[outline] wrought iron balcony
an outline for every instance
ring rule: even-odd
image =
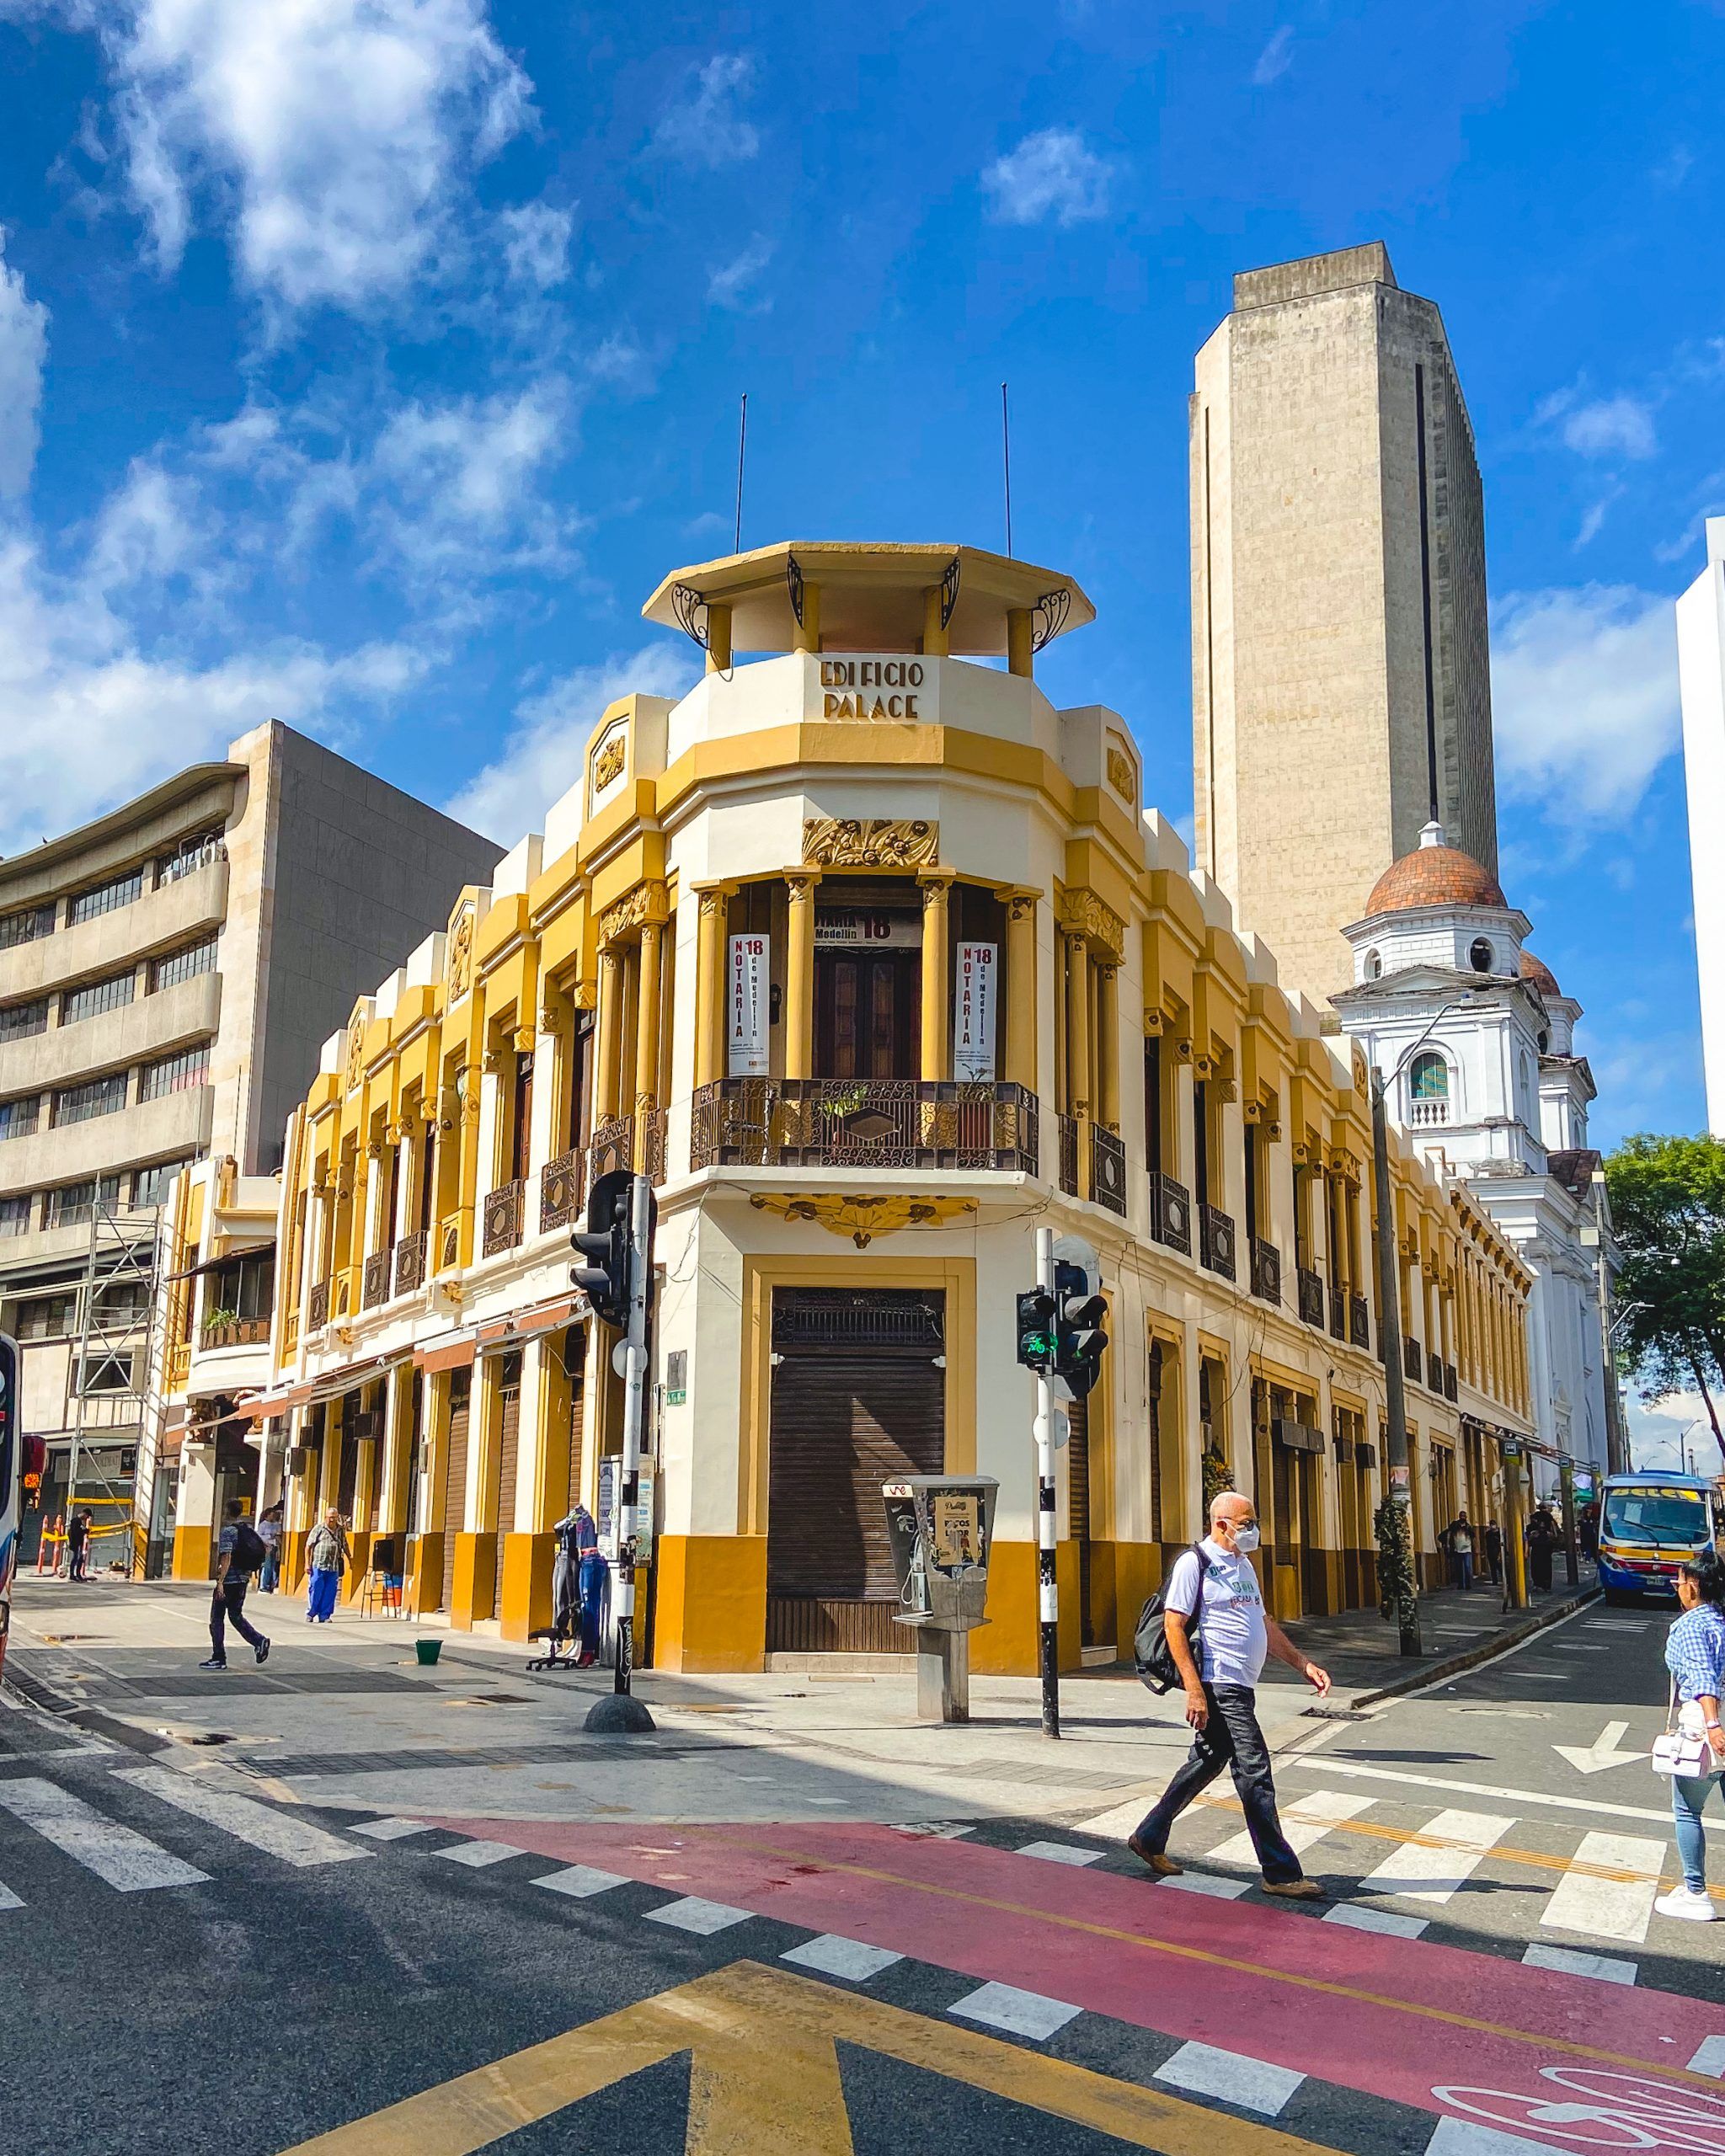
[[[1078,1125],[1075,1118],[1061,1114],[1057,1118],[1059,1151],[1058,1179],[1061,1192],[1075,1197],[1079,1194],[1079,1145]]]
[[[363,1310],[370,1310],[381,1305],[389,1298],[393,1252],[393,1246],[367,1255],[363,1267],[361,1305]]]
[[[1349,1338],[1353,1345],[1369,1351],[1371,1344],[1370,1315],[1368,1299],[1364,1294],[1352,1294],[1349,1298]]]
[[[1124,1218],[1127,1214],[1125,1149],[1120,1138],[1098,1124],[1092,1124],[1091,1198],[1093,1202]]]
[[[1297,1290],[1299,1315],[1302,1321],[1319,1329],[1325,1327],[1325,1289],[1322,1276],[1311,1268],[1301,1267],[1297,1269]]]
[[[1405,1376],[1412,1382],[1418,1383],[1421,1381],[1423,1371],[1423,1354],[1419,1341],[1410,1336],[1403,1336],[1403,1363]]]
[[[668,1116],[665,1109],[659,1108],[650,1112],[644,1119],[644,1160],[642,1169],[654,1186],[662,1186],[666,1176],[666,1142]]]
[[[395,1248],[394,1292],[398,1295],[423,1288],[426,1276],[430,1231],[421,1228],[400,1240]]]
[[[1149,1177],[1151,1234],[1165,1246],[1189,1257],[1193,1248],[1191,1198],[1185,1186],[1171,1176],[1161,1171],[1151,1171]]]
[[[587,1149],[587,1178],[589,1189],[600,1176],[614,1171],[633,1171],[633,1118],[625,1116],[609,1118],[594,1126]]]
[[[585,1155],[580,1148],[574,1148],[545,1164],[541,1171],[539,1224],[541,1231],[570,1225],[580,1217],[585,1197]]]
[[[1282,1271],[1280,1253],[1277,1246],[1255,1235],[1250,1241],[1250,1285],[1252,1296],[1279,1306],[1282,1299]]]
[[[525,1208],[525,1182],[519,1177],[488,1193],[484,1199],[482,1222],[482,1255],[488,1258],[518,1246],[522,1239]]]
[[[328,1324],[329,1311],[329,1282],[326,1280],[315,1283],[311,1289],[307,1301],[307,1324],[309,1331],[319,1331]]]
[[[1035,1172],[1038,1166],[1037,1104],[1034,1097],[1016,1084],[901,1081],[857,1081],[735,1078],[697,1089],[692,1104],[691,1167],[761,1165]]]
[[[1348,1337],[1348,1312],[1347,1291],[1340,1287],[1332,1287],[1329,1291],[1329,1331],[1335,1339],[1345,1341]]]
[[[1429,1390],[1441,1396],[1445,1389],[1445,1365],[1442,1357],[1434,1352],[1427,1354],[1427,1382]]]
[[[1199,1208],[1200,1235],[1200,1259],[1205,1267],[1231,1281],[1237,1278],[1235,1222],[1231,1215],[1214,1206],[1203,1203]]]

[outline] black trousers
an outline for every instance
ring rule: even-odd
[[[1138,1828],[1136,1838],[1151,1852],[1163,1853],[1175,1819],[1226,1768],[1230,1768],[1263,1875],[1268,1881],[1281,1882],[1301,1878],[1303,1870],[1279,1822],[1269,1753],[1255,1715],[1255,1690],[1246,1686],[1204,1687],[1209,1713],[1204,1728],[1195,1734],[1193,1748],[1164,1794]]]
[[[212,1596],[210,1630],[214,1658],[222,1661],[226,1659],[225,1621],[230,1620],[240,1637],[255,1649],[264,1639],[243,1614],[249,1578],[228,1578],[216,1588]]]

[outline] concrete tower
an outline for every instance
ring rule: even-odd
[[[1725,1136],[1725,851],[1719,841],[1725,819],[1725,517],[1706,520],[1707,563],[1701,576],[1675,603],[1695,921],[1709,1129],[1716,1135]]]
[[[1375,882],[1433,820],[1493,874],[1497,860],[1482,494],[1470,425],[1438,307],[1398,288],[1384,246],[1373,243],[1236,275],[1233,310],[1198,354],[1190,419],[1196,858],[1232,897],[1241,926],[1263,934],[1278,951],[1283,980],[1323,1001],[1353,979],[1343,925],[1359,919]]]

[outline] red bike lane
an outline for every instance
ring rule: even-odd
[[[1129,1876],[1067,1866],[992,1848],[870,1825],[787,1824],[663,1828],[441,1817],[429,1823],[895,1951],[976,1980],[1012,1984],[1124,2022],[1258,2059],[1414,2106],[1538,2135],[1541,2145],[1575,2148],[1669,2147],[1725,2152],[1725,2089],[1716,2076],[1687,2070],[1706,2039],[1725,2037],[1725,2009],[1686,1997],[1526,1967],[1500,1956],[1327,1925],[1310,1914],[1194,1894]],[[1637,2120],[1661,2112],[1680,2138],[1663,2141],[1606,2124],[1625,2106]]]

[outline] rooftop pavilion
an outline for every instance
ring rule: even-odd
[[[1076,582],[1057,571],[967,546],[857,542],[784,542],[675,571],[662,582],[642,609],[648,621],[681,628],[707,651],[708,670],[724,670],[741,653],[857,652],[1007,658],[1010,672],[1029,677],[1034,654],[1055,637],[1093,621],[1095,608]]]

